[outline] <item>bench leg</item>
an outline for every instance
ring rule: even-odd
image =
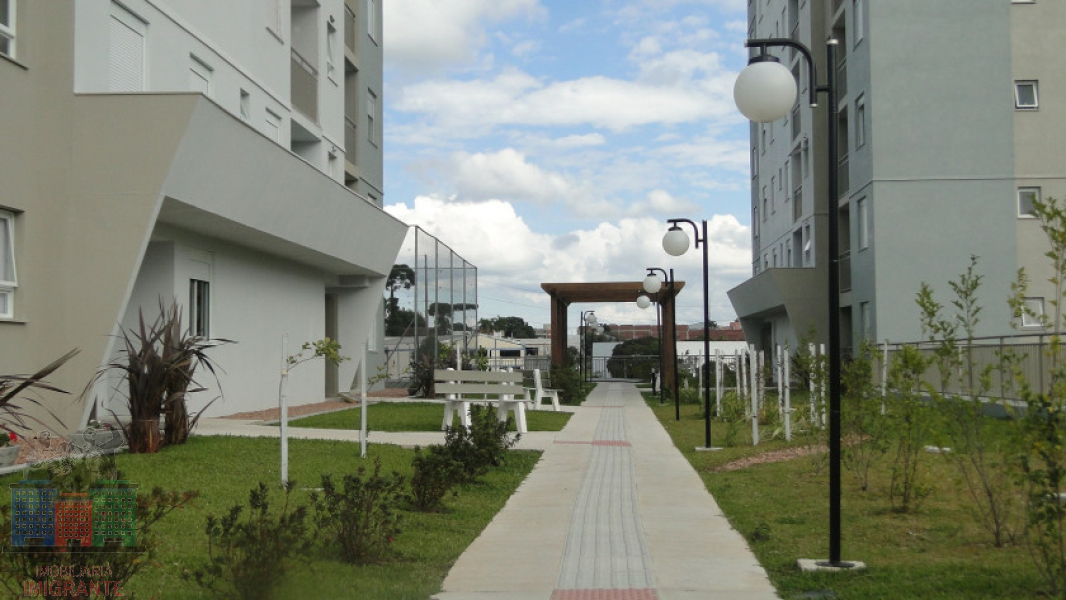
[[[517,432],[523,434],[527,433],[527,427],[525,411],[525,402],[516,402],[512,404],[515,415],[516,425]]]
[[[560,405],[559,396],[557,392],[550,392],[550,396],[552,404],[552,410],[556,412],[560,411]]]

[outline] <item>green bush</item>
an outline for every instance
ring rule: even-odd
[[[471,425],[469,429],[464,427],[450,427],[446,429],[444,452],[455,461],[462,465],[462,481],[475,481],[487,472],[491,467],[498,466],[503,463],[506,451],[518,441],[520,435],[509,433],[508,429],[511,419],[504,422],[498,421],[495,410],[490,407],[475,405],[471,407]]]
[[[377,458],[370,473],[364,466],[342,477],[342,489],[337,488],[330,474],[321,475],[322,496],[314,492],[311,496],[310,504],[314,510],[314,519],[319,538],[326,542],[328,548],[340,548],[344,562],[355,564],[364,564],[382,559],[387,553],[389,545],[400,532],[401,515],[395,509],[406,503],[407,497],[404,479],[397,472],[385,477],[381,473],[381,460]]]
[[[411,479],[412,505],[415,510],[426,512],[439,512],[444,510],[443,500],[449,490],[462,481],[464,477],[463,464],[453,457],[446,446],[434,445],[429,447],[423,452],[421,448],[416,447],[412,464],[414,472]]]
[[[236,505],[222,518],[207,517],[205,530],[209,541],[207,562],[194,570],[185,572],[185,578],[195,582],[218,597],[252,599],[268,599],[273,597],[274,588],[288,569],[292,558],[305,556],[311,544],[306,521],[307,506],[292,507],[290,497],[296,483],[291,479],[284,487],[284,500],[280,512],[272,513],[270,509],[270,495],[267,484],[260,482],[258,488],[250,490],[249,503],[250,511],[244,516],[244,506]]]
[[[551,388],[560,390],[560,400],[563,405],[579,405],[586,399],[588,391],[585,386],[580,374],[578,370],[572,367],[563,367],[553,366],[550,371]]]

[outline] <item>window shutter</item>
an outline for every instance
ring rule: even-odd
[[[116,92],[132,92],[144,90],[145,41],[144,34],[126,21],[137,20],[131,15],[122,15],[117,13],[120,9],[114,6],[110,24],[109,68],[109,90]]]

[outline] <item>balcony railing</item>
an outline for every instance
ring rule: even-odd
[[[844,155],[839,159],[838,166],[838,193],[839,197],[844,197],[849,191],[850,186],[849,169],[849,155]]]
[[[318,79],[318,70],[312,65],[293,48],[291,54],[291,76],[290,93],[293,106],[311,120],[317,123]]]
[[[845,292],[850,291],[852,287],[852,281],[850,263],[850,251],[847,251],[841,254],[838,262],[839,274],[840,291]]]
[[[802,191],[802,187],[798,187],[794,189],[792,201],[793,203],[793,222],[798,221],[802,218],[803,212]]]

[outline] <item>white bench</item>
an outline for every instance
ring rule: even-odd
[[[463,427],[470,427],[470,418],[469,405],[472,400],[496,405],[497,417],[502,423],[507,420],[509,412],[513,412],[518,433],[527,433],[525,406],[529,400],[522,385],[522,374],[518,372],[499,372],[438,369],[434,371],[435,388],[436,394],[445,396],[445,409],[442,429],[449,428],[457,414]],[[471,394],[483,396],[477,399],[468,398]]]
[[[543,384],[540,369],[533,369],[533,376],[534,388],[526,388],[526,393],[531,399],[531,409],[535,410],[539,409],[543,400],[547,399],[551,401],[552,411],[560,411],[560,390],[545,388]]]

